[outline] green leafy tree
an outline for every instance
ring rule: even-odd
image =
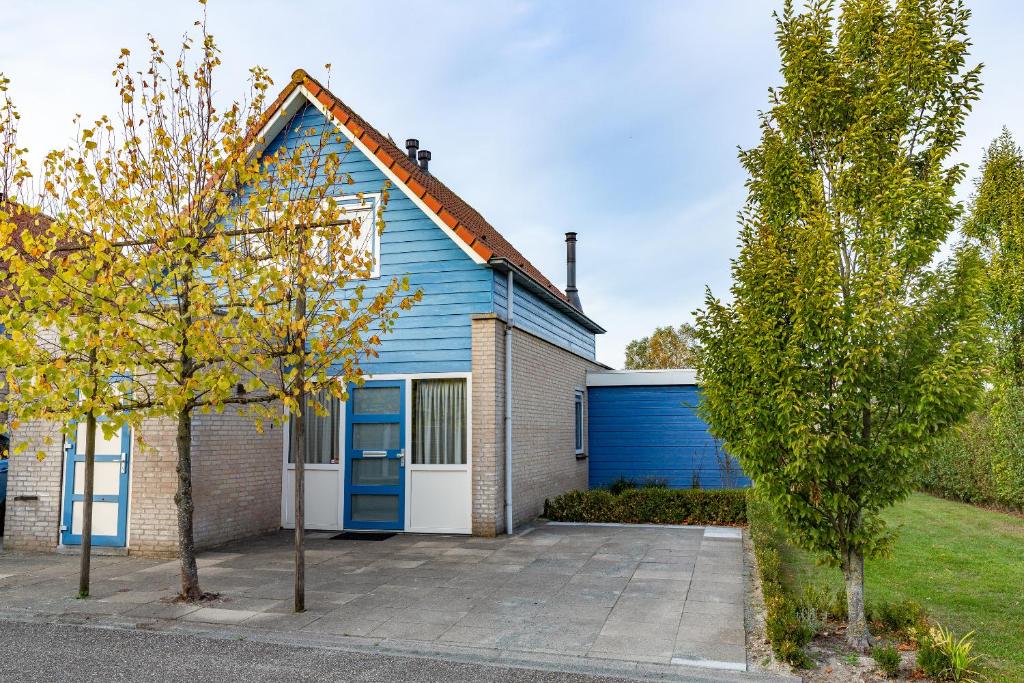
[[[783,85],[770,91],[771,108],[761,115],[761,144],[739,155],[749,175],[747,204],[741,215],[740,254],[733,262],[732,303],[723,303],[709,292],[698,320],[703,398],[701,409],[712,429],[774,505],[795,542],[843,569],[849,610],[848,643],[859,650],[868,645],[863,589],[864,558],[886,551],[891,535],[878,513],[907,495],[929,443],[968,412],[980,388],[985,341],[983,312],[978,304],[980,260],[974,250],[962,249],[944,263],[935,262],[962,209],[953,198],[965,168],[951,162],[967,113],[980,92],[979,67],[968,67],[967,9],[955,0],[850,0],[841,4],[816,0],[798,13],[789,1],[776,19]]]
[[[625,367],[632,370],[653,369],[693,368],[696,361],[695,347],[697,343],[695,326],[684,322],[677,329],[670,326],[656,328],[652,335],[631,341],[627,346]]]
[[[1004,379],[1013,385],[1024,388],[1024,154],[1006,128],[986,150],[968,217],[964,225],[964,233],[969,240],[979,246],[986,263],[985,300],[995,343],[997,369]]]

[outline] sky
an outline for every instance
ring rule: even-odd
[[[597,341],[598,360],[622,368],[625,344],[660,327],[690,321],[707,288],[727,298],[745,178],[736,150],[757,144],[757,112],[767,106],[767,89],[779,83],[772,11],[782,3],[765,0],[616,0],[450,0],[377,2],[314,0],[292,2],[209,0],[209,26],[224,53],[218,89],[226,100],[243,96],[250,66],[265,66],[281,88],[299,66],[322,79],[326,62],[333,65],[330,89],[383,132],[400,142],[415,136],[432,154],[431,171],[473,206],[559,287],[565,284],[564,231],[578,232],[578,284],[585,312],[608,330]],[[149,32],[171,50],[199,14],[199,5],[188,0],[133,1],[4,0],[4,21],[0,23],[0,70],[12,80],[10,93],[22,113],[21,140],[37,163],[50,148],[63,146],[73,133],[72,118],[78,112],[88,120],[118,110],[111,71],[122,46],[143,57]],[[1024,141],[1024,52],[1019,41],[1024,22],[1024,2],[976,0],[971,28],[973,60],[983,62],[984,93],[969,119],[958,160],[970,164],[969,179],[975,177],[983,149],[1005,124]],[[968,179],[959,194],[966,201],[972,188]]]

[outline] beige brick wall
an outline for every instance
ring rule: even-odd
[[[59,535],[59,519],[61,504],[61,485],[63,461],[63,434],[56,424],[46,421],[28,421],[11,434],[12,455],[9,464],[7,501],[4,542],[5,548],[32,550],[50,550],[57,546]],[[27,444],[26,450],[17,454],[12,453],[19,442]],[[36,456],[41,450],[46,455],[41,461]],[[48,438],[52,443],[45,443]]]
[[[513,440],[513,522],[517,526],[542,514],[545,499],[573,489],[586,489],[588,485],[588,461],[577,457],[575,450],[574,395],[578,388],[586,389],[586,371],[605,369],[599,365],[516,328],[512,334]],[[584,413],[583,430],[585,455],[587,434],[586,394],[584,392]]]
[[[513,514],[516,527],[542,514],[545,499],[575,488],[585,489],[588,484],[588,460],[576,457],[574,433],[574,391],[586,386],[586,371],[606,368],[516,328],[512,333],[513,437]],[[473,399],[473,534],[490,535],[505,532],[504,513],[504,365],[505,323],[494,314],[474,318],[472,344]],[[584,395],[584,437],[586,446],[586,399]]]
[[[193,482],[196,511],[194,516],[196,545],[201,548],[274,530],[280,527],[282,429],[277,427],[258,435],[250,419],[228,412],[194,416],[193,451]],[[28,449],[12,459],[10,465],[5,547],[49,551],[59,544],[63,437],[56,423],[32,421],[18,428],[11,443],[28,442]],[[171,419],[146,420],[140,431],[143,447],[136,441],[131,464],[128,545],[133,554],[172,556],[177,553],[177,516],[174,496],[177,489],[176,423]],[[39,462],[34,454],[42,448],[47,455]],[[24,496],[36,496],[37,500],[14,500]],[[43,442],[48,435],[54,441],[48,446]]]
[[[168,417],[144,421],[139,433],[143,445],[136,439],[132,455],[130,490],[128,544],[130,552],[147,555],[172,556],[177,555],[177,517],[174,497],[177,486],[177,473],[176,422]]]
[[[280,529],[281,507],[283,428],[264,425],[264,433],[258,433],[251,418],[239,415],[229,407],[222,414],[196,414],[193,448],[193,475],[196,512],[194,520],[196,543],[200,546],[208,546]]]
[[[492,313],[474,317],[472,327],[472,534],[482,536],[493,536],[505,532],[504,502],[504,367],[504,322]]]

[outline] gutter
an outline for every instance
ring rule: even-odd
[[[513,425],[512,414],[512,334],[514,326],[514,272],[510,269],[507,274],[507,290],[505,344],[505,415],[504,419],[505,433],[505,502],[506,532],[510,537],[513,533],[512,472],[512,429]]]

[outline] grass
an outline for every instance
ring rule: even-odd
[[[925,606],[931,617],[960,636],[972,630],[976,631],[976,651],[982,655],[983,673],[993,680],[1024,683],[1024,518],[915,493],[906,501],[895,506],[885,514],[886,521],[899,532],[891,558],[868,560],[866,568],[866,598],[869,605],[881,601],[914,600]],[[810,582],[838,587],[843,583],[840,570],[816,565],[813,556],[787,546],[783,551],[784,579],[791,587]]]

